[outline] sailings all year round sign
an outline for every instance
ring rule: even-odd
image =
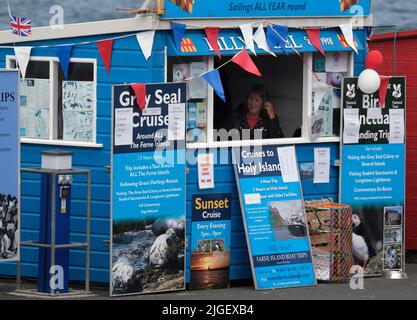
[[[185,289],[185,221],[186,215],[185,126],[186,86],[184,83],[146,85],[146,107],[142,110],[137,106],[136,97],[130,85],[113,86],[112,203],[111,284],[110,295],[119,295],[162,292]]]

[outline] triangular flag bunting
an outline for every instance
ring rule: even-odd
[[[186,29],[186,25],[184,24],[179,23],[171,22],[172,29],[173,31],[174,39],[176,46],[176,47],[180,52],[181,50],[181,45],[184,34]]]
[[[261,74],[246,50],[244,48],[243,50],[232,58],[232,61],[240,66],[245,70],[250,73],[254,74],[260,78]]]
[[[318,28],[308,28],[307,31],[308,36],[313,46],[324,56],[325,56],[325,53],[321,45],[320,38],[320,34],[321,30]]]
[[[27,67],[29,62],[32,47],[15,47],[14,50],[16,58],[17,63],[21,73],[23,79],[25,79]]]
[[[114,40],[112,39],[108,39],[110,40],[99,41],[97,42],[97,46],[102,60],[108,74],[110,73],[111,60],[112,54],[113,44]]]
[[[253,37],[253,25],[251,24],[244,24],[239,26],[241,30],[245,43],[247,49],[249,49],[252,53],[256,55],[256,52]]]
[[[261,23],[261,24],[258,28],[253,38],[254,42],[257,44],[258,48],[263,50],[269,53],[274,56],[276,56],[271,49],[268,44],[267,41],[263,26],[263,23]]]
[[[350,47],[354,50],[356,54],[358,54],[358,50],[356,45],[355,42],[353,34],[353,28],[352,23],[347,23],[349,24],[344,24],[339,26],[341,30],[346,41]]]
[[[67,46],[57,46],[56,49],[56,53],[59,59],[61,66],[63,72],[65,76],[65,79],[67,79],[68,75],[69,64],[70,62],[72,47],[73,46],[69,45]]]
[[[275,25],[273,26],[268,26],[267,31],[267,41],[270,48],[274,48],[278,46],[287,54],[289,53],[288,52],[286,48],[287,43],[286,43],[288,35],[288,27],[284,26]]]
[[[220,30],[220,28],[216,27],[206,27],[205,30],[208,42],[215,51],[218,57],[221,58],[220,50],[219,48],[218,41],[218,37]]]
[[[390,77],[382,76],[381,77],[381,82],[379,92],[379,103],[381,108],[385,108],[385,104],[387,92],[390,80]]]
[[[135,93],[136,99],[137,104],[142,111],[146,106],[146,85],[144,84],[130,84],[131,87]]]
[[[155,30],[150,30],[152,31],[147,31],[141,32],[137,34],[137,40],[141,49],[146,60],[150,59],[149,58],[152,54],[153,43],[154,43]]]
[[[218,69],[214,69],[211,71],[201,75],[203,79],[205,79],[214,90],[219,97],[225,102],[226,102],[226,100],[223,87]]]

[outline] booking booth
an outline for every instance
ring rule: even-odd
[[[90,278],[92,282],[109,283],[110,274],[115,265],[126,274],[135,274],[136,265],[147,264],[148,255],[136,264],[122,258],[113,244],[113,252],[109,252],[109,243],[121,229],[130,230],[128,220],[119,225],[115,224],[115,182],[130,154],[124,147],[123,136],[116,136],[132,125],[126,118],[130,111],[114,97],[124,92],[137,99],[140,87],[134,87],[129,84],[145,84],[149,94],[159,89],[178,95],[178,100],[164,103],[176,106],[175,111],[165,114],[163,108],[156,112],[185,127],[184,138],[174,134],[177,148],[174,153],[194,160],[174,170],[181,173],[176,179],[185,186],[163,205],[169,210],[177,211],[184,207],[183,226],[170,225],[174,231],[186,229],[186,237],[174,236],[177,248],[182,247],[185,265],[178,266],[176,274],[182,279],[170,279],[177,290],[190,281],[191,232],[201,209],[193,204],[215,201],[224,214],[225,228],[230,229],[230,236],[218,235],[225,241],[200,242],[200,249],[212,251],[223,246],[228,248],[229,280],[250,279],[253,275],[248,250],[238,188],[245,188],[242,181],[239,186],[232,162],[232,149],[237,147],[260,148],[295,146],[294,153],[301,174],[300,195],[304,200],[339,199],[339,179],[341,104],[342,79],[359,75],[365,66],[367,32],[372,23],[369,0],[355,1],[326,0],[306,1],[301,6],[290,1],[261,3],[249,0],[239,2],[167,1],[152,14],[139,15],[134,18],[72,25],[62,29],[34,28],[29,38],[19,38],[6,31],[0,32],[0,62],[3,68],[20,68],[21,168],[40,166],[42,150],[58,149],[73,153],[73,167],[92,171],[91,209]],[[214,134],[225,129],[225,122],[245,99],[246,94],[255,83],[267,88],[282,131],[282,138],[233,140]],[[22,241],[39,237],[39,178],[23,178],[22,183]],[[74,178],[71,209],[70,241],[81,242],[85,232],[85,200],[86,180]],[[315,161],[315,152],[318,148],[327,149],[330,167],[328,178],[318,183],[310,173]],[[21,248],[21,276],[37,278],[38,250],[33,248]],[[75,249],[70,252],[69,280],[84,280],[85,251]],[[262,76],[255,76],[237,63],[230,63],[244,48]],[[12,263],[1,263],[0,275],[15,276],[16,266]],[[153,115],[139,107],[140,101],[130,107],[138,118]],[[213,79],[203,77],[216,69],[223,88],[224,97]],[[257,40],[250,51],[243,32],[250,29]],[[137,238],[131,240],[128,255],[137,254],[142,242]],[[173,31],[173,22],[186,27],[180,41]],[[137,292],[123,286],[113,294]],[[205,160],[209,178],[205,180],[201,172]],[[163,286],[148,286],[150,291],[167,291]],[[156,102],[151,97],[144,100],[146,106]],[[150,271],[142,277],[155,281]],[[213,43],[213,28],[219,32]],[[151,226],[143,225],[144,230],[151,232]],[[108,166],[113,166],[109,175]],[[167,244],[172,239],[167,235]]]

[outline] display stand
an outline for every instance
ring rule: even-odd
[[[20,243],[21,246],[50,249],[51,251],[51,265],[55,264],[56,249],[64,249],[85,248],[86,252],[85,286],[84,290],[75,290],[71,289],[68,293],[58,293],[52,288],[50,293],[42,293],[35,290],[37,289],[22,289],[21,284],[21,268],[20,259],[17,263],[16,284],[16,290],[10,294],[29,297],[60,298],[77,298],[90,296],[94,295],[90,291],[90,225],[91,215],[90,211],[91,205],[91,171],[89,170],[72,169],[66,170],[55,170],[36,168],[26,168],[21,170],[21,172],[40,174],[46,174],[52,176],[52,194],[51,227],[51,244],[42,243],[35,241],[25,241]],[[87,175],[87,201],[86,224],[86,243],[78,243],[56,244],[55,234],[56,226],[56,205],[55,205],[57,178],[58,175]]]

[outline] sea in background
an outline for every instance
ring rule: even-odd
[[[64,23],[67,24],[94,21],[126,18],[132,16],[125,12],[117,11],[116,8],[139,8],[143,1],[139,0],[42,0],[38,1],[30,0],[9,0],[11,8],[12,14],[31,18],[35,27],[44,26],[48,25],[51,18],[50,8],[55,5],[61,5],[64,9]],[[374,17],[375,17],[375,26],[397,25],[399,29],[408,29],[417,28],[417,19],[415,19],[417,11],[417,1],[391,0],[392,1],[380,0],[372,0]],[[8,29],[7,0],[0,0],[3,3],[0,7],[0,30]],[[210,1],[208,0],[196,0],[199,1]]]

